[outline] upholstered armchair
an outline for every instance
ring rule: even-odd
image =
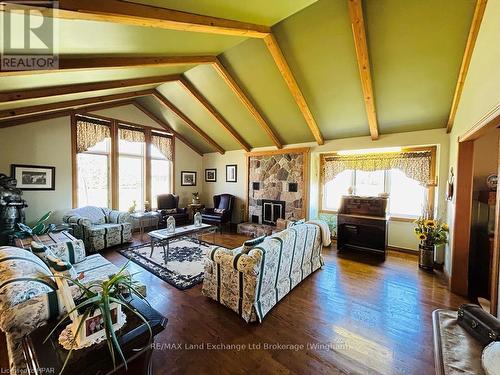
[[[174,194],[162,194],[157,196],[157,211],[161,216],[160,223],[164,225],[166,224],[166,221],[169,216],[173,216],[176,222],[176,225],[181,224],[189,224],[189,216],[186,208],[179,208],[179,196]]]
[[[130,222],[128,213],[109,209],[91,206],[86,206],[80,208],[74,209],[66,213],[63,218],[64,222],[70,225],[76,238],[83,240],[86,249],[88,253],[93,253],[109,247],[132,241],[132,227]]]
[[[203,223],[205,223],[219,226],[221,232],[222,234],[222,226],[230,222],[231,221],[233,206],[234,208],[235,197],[230,194],[222,194],[213,196],[214,208],[205,208],[202,212],[202,219]]]

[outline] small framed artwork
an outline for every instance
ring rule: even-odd
[[[217,170],[215,169],[205,169],[205,182],[216,182],[217,180]]]
[[[55,190],[55,167],[47,166],[26,165],[16,164],[11,164],[11,176],[17,180],[17,188],[28,191],[33,190]]]
[[[197,173],[194,171],[181,171],[181,186],[196,186],[196,177]]]
[[[226,165],[226,182],[237,182],[237,165]]]

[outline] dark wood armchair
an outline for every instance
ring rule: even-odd
[[[166,225],[166,221],[169,216],[173,216],[177,225],[189,224],[189,217],[188,213],[187,208],[178,208],[179,200],[179,196],[174,194],[162,194],[157,196],[157,210],[161,215],[160,224]]]
[[[230,194],[222,194],[213,196],[214,208],[205,208],[202,212],[202,221],[207,224],[218,225],[222,234],[222,226],[228,223],[230,223],[235,200],[234,196]]]

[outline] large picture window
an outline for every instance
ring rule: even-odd
[[[121,210],[128,210],[135,202],[137,210],[144,210],[146,200],[155,207],[158,194],[168,193],[172,191],[173,177],[173,138],[171,134],[166,133],[146,127],[119,123],[115,120],[83,115],[75,115],[72,122],[73,154],[75,167],[73,175],[73,205],[78,207],[89,205],[104,207],[109,207]]]
[[[362,153],[350,158],[338,158],[336,154],[321,155],[321,188],[320,211],[336,213],[340,207],[341,197],[350,193],[361,196],[377,196],[384,193],[389,195],[389,214],[394,218],[413,219],[421,215],[424,210],[433,209],[435,170],[435,148],[420,148],[416,149],[408,149],[400,154],[402,158],[407,158],[404,162],[391,160],[379,162],[377,157],[372,157],[368,154],[364,161]],[[428,175],[427,179],[414,169],[424,169],[424,175]],[[329,162],[346,164],[330,166],[324,164]],[[415,166],[412,162],[409,158],[415,158]],[[397,158],[396,154],[387,158]],[[426,160],[418,160],[419,155]],[[398,168],[391,168],[391,166],[398,166]],[[416,151],[422,152],[421,156]],[[424,179],[428,183],[423,183]]]

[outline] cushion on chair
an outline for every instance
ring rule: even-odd
[[[92,224],[102,224],[106,223],[108,214],[111,210],[107,208],[103,208],[92,206],[84,206],[86,207],[77,208],[72,210],[68,212],[65,216],[69,216],[76,215],[90,220]]]
[[[223,213],[227,210],[223,208],[215,208],[214,211],[214,213],[221,214],[225,214]]]
[[[172,208],[170,209],[163,209],[162,208],[161,213],[165,215],[169,215],[176,214],[177,212],[177,208]]]
[[[220,197],[220,201],[218,207],[215,208],[222,209],[229,209],[230,207],[230,201],[232,197],[231,195],[227,194],[221,194]]]

